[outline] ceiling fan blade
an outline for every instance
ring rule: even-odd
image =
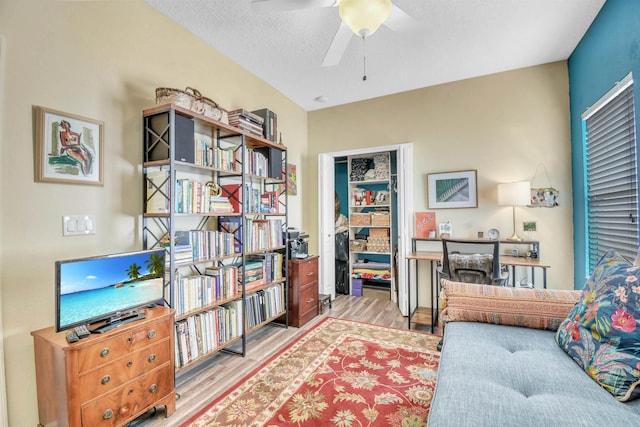
[[[409,32],[419,29],[418,21],[396,6],[392,4],[392,9],[389,18],[382,24],[393,31],[401,33],[404,32]]]
[[[328,7],[335,5],[335,0],[251,0],[250,6],[253,11],[266,13],[269,12],[278,12],[311,8]]]
[[[337,65],[340,61],[353,35],[354,35],[348,25],[342,22],[329,47],[322,63],[322,66],[328,67]]]

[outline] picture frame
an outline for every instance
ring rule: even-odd
[[[97,120],[40,106],[36,106],[35,160],[35,182],[94,185],[103,186],[104,122]]]
[[[286,172],[283,167],[283,176],[285,176],[287,192],[288,195],[297,195],[297,170],[296,165],[291,163],[287,163],[287,167]],[[282,193],[284,190],[285,184],[280,184],[278,187],[278,193]]]
[[[477,170],[466,170],[464,171],[459,171],[435,173],[427,174],[428,200],[428,209],[475,208],[478,206],[477,199]]]

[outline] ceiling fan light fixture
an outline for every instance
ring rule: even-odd
[[[389,16],[391,12],[392,6],[391,0],[341,0],[339,4],[339,13],[341,18],[356,35],[363,37],[373,34],[379,27]]]

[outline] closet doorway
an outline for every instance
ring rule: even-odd
[[[347,183],[336,183],[336,163],[348,158],[374,156],[384,153],[389,153],[395,160],[393,183],[393,199],[394,232],[390,243],[393,255],[390,260],[393,264],[394,288],[391,293],[391,297],[397,304],[404,316],[408,315],[407,300],[406,257],[410,252],[413,215],[413,180],[412,143],[366,148],[355,150],[319,154],[319,174],[318,178],[319,210],[320,280],[320,293],[329,294],[335,299],[337,278],[336,271],[337,267],[336,258],[335,197],[336,189]],[[349,204],[349,199],[342,196],[341,204]],[[345,211],[346,206],[341,210]]]

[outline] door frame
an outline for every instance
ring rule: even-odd
[[[336,297],[335,288],[335,200],[334,164],[337,158],[374,154],[382,152],[395,152],[397,161],[397,190],[398,233],[397,272],[398,306],[404,316],[408,316],[408,295],[407,264],[406,259],[411,250],[411,235],[413,227],[413,143],[404,143],[395,145],[371,147],[345,151],[326,153],[319,153],[318,158],[318,203],[319,209],[318,228],[320,258],[319,263],[320,293],[331,295],[332,300]]]

